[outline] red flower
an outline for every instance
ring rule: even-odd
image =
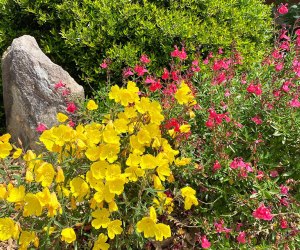
[[[174,51],[171,52],[171,56],[174,57],[176,57],[180,59],[181,60],[185,60],[187,57],[187,55],[183,46],[181,51],[178,50],[177,46],[174,46]]]
[[[281,3],[281,4],[278,8],[277,10],[279,14],[283,15],[288,13],[288,7],[287,9],[288,5],[289,4],[285,4]]]
[[[162,88],[162,84],[161,86],[159,79],[157,82],[153,82],[150,86],[150,88],[149,86],[150,91],[154,92],[155,91]]]
[[[205,235],[201,237],[201,244],[202,248],[206,249],[210,248],[211,244],[208,240]]]
[[[252,214],[255,218],[264,220],[269,221],[273,219],[273,215],[271,214],[271,210],[269,208],[265,207],[265,205],[263,204],[255,210]]]
[[[45,124],[41,123],[39,123],[36,129],[37,132],[44,132],[42,131],[47,130],[47,128]]]
[[[290,106],[295,108],[299,108],[300,106],[300,101],[298,100],[298,96],[296,96],[296,97],[292,99],[289,103]]]
[[[101,68],[105,69],[109,66],[108,65],[104,60],[100,65]]]
[[[71,102],[69,103],[68,103],[67,107],[67,111],[71,113],[74,113],[77,109],[76,105],[72,102]]]
[[[246,242],[246,237],[245,239],[246,235],[246,234],[243,230],[242,233],[241,231],[237,237],[237,241],[242,244],[245,244]]]

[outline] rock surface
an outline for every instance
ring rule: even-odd
[[[6,117],[6,123],[8,132],[12,135],[12,141],[17,142],[21,139],[22,145],[26,148],[36,149],[40,147],[36,143],[40,134],[35,130],[39,124],[43,123],[49,128],[56,124],[56,115],[59,111],[66,114],[66,100],[59,91],[55,90],[55,84],[62,81],[70,91],[69,100],[78,100],[84,98],[84,92],[83,87],[76,83],[74,79],[64,70],[59,66],[53,63],[42,51],[39,47],[34,37],[24,35],[24,36],[14,39],[10,47],[4,53],[2,59],[3,98]]]

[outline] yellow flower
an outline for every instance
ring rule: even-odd
[[[18,187],[14,187],[8,191],[8,194],[7,201],[17,203],[17,202],[21,202],[24,201],[25,193],[25,187],[22,185]]]
[[[55,227],[44,227],[43,230],[45,232],[49,235],[50,235],[55,231]]]
[[[15,223],[11,218],[0,218],[0,241],[5,241],[13,237],[13,238],[17,238],[19,231],[18,227]]]
[[[176,158],[175,163],[176,166],[184,166],[190,163],[191,162],[191,158],[187,158],[183,157],[184,158],[179,159],[181,158]]]
[[[109,211],[105,208],[101,208],[103,209],[98,209],[92,212],[92,216],[96,219],[93,219],[91,224],[95,229],[99,229],[100,227],[107,228],[108,224],[110,223],[110,219],[109,218],[110,215]]]
[[[111,221],[107,226],[108,236],[110,239],[114,239],[115,237],[115,235],[121,234],[123,230],[121,227],[122,223],[120,220],[113,220],[115,221]]]
[[[106,242],[108,238],[107,236],[102,233],[98,236],[98,238],[95,242],[92,250],[105,250],[109,249],[110,245],[107,243]]]
[[[190,132],[190,127],[192,127],[188,124],[183,124],[185,125],[181,125],[180,128],[179,127],[181,133],[186,133]]]
[[[22,153],[22,149],[21,148],[17,148],[12,157],[14,158],[12,159],[16,159],[19,158]]]
[[[41,185],[44,187],[50,187],[53,181],[55,173],[54,166],[53,168],[52,164],[45,162],[43,162],[40,166],[39,165],[35,171],[36,173],[36,180],[37,182],[41,182]]]
[[[10,143],[6,142],[4,142],[0,141],[0,158],[4,159],[5,158],[8,156],[9,156],[10,152],[13,148]]]
[[[57,169],[57,174],[55,179],[56,183],[60,183],[64,182],[65,179],[63,170],[62,169],[62,168],[58,166]]]
[[[61,237],[62,235],[61,240],[66,242],[68,243],[71,243],[76,240],[76,235],[73,229],[74,228],[66,228],[62,230],[61,235]]]
[[[62,123],[66,121],[67,119],[68,121],[68,116],[62,113],[57,113],[57,116],[56,117],[58,121]]]
[[[23,214],[24,217],[31,216],[33,215],[40,216],[42,212],[42,206],[38,198],[35,194],[31,193],[27,193],[24,199],[25,203]]]
[[[181,189],[181,194],[185,200],[184,201],[185,210],[189,210],[190,209],[192,205],[198,205],[198,200],[195,195],[196,195],[196,191],[190,187],[185,187]]]
[[[11,135],[7,133],[1,136],[0,137],[0,141],[4,142],[8,142],[11,137]]]
[[[39,243],[38,244],[38,239],[35,233],[34,232],[26,231],[22,231],[19,240],[20,248],[18,249],[27,249],[30,245],[31,243],[35,243],[35,246],[38,247]]]
[[[106,160],[110,163],[112,163],[118,159],[118,153],[120,152],[120,148],[119,144],[102,144],[100,147],[100,159],[103,160],[108,159]]]
[[[98,109],[98,105],[96,104],[94,100],[89,100],[87,104],[87,109],[90,110],[94,110]]]
[[[74,177],[70,182],[70,186],[72,194],[77,200],[79,202],[81,202],[85,196],[89,194],[90,191],[89,188],[88,184],[82,179],[84,178],[78,177]]]
[[[152,206],[150,209],[150,216],[148,217],[143,217],[137,224],[137,231],[141,233],[142,232],[144,233],[144,237],[147,238],[151,237],[155,237],[156,240],[161,241],[164,239],[162,238],[167,238],[171,236],[171,231],[169,226],[162,223],[156,223],[157,221],[156,212],[155,210]]]
[[[150,154],[146,154],[141,157],[141,161],[140,165],[142,169],[153,169],[157,166],[156,162],[157,163],[156,157],[154,157],[154,156]]]
[[[0,200],[5,199],[6,199],[7,195],[7,190],[5,185],[4,184],[0,184]]]
[[[175,96],[175,98],[178,102],[178,103],[183,105],[184,104],[195,105],[196,103],[196,102],[193,95],[192,95],[191,91],[189,87],[186,83],[182,82],[179,89],[176,92],[174,96]]]

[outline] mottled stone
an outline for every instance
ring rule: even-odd
[[[3,96],[6,119],[7,130],[12,136],[12,141],[16,143],[19,139],[26,148],[36,149],[39,133],[35,130],[39,123],[43,123],[49,128],[56,124],[56,113],[61,112],[66,113],[66,99],[55,88],[55,84],[62,81],[70,91],[70,95],[67,99],[76,101],[84,98],[84,92],[83,87],[76,83],[74,79],[64,70],[59,66],[52,62],[42,51],[39,47],[34,37],[24,35],[24,36],[14,39],[10,47],[4,53],[2,59]]]

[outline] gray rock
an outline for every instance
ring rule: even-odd
[[[59,111],[66,114],[66,98],[62,96],[61,92],[55,89],[55,84],[62,81],[70,91],[70,95],[68,97],[68,101],[76,101],[84,98],[84,92],[83,87],[76,83],[74,79],[64,70],[59,66],[53,63],[42,51],[39,47],[34,37],[24,35],[24,36],[14,39],[10,47],[4,53],[2,59],[3,98],[6,117],[6,123],[8,132],[12,135],[12,141],[17,143],[20,139],[24,147],[34,149],[40,148],[37,144],[39,134],[36,130],[38,124],[43,123],[49,128],[56,124],[56,115]]]

